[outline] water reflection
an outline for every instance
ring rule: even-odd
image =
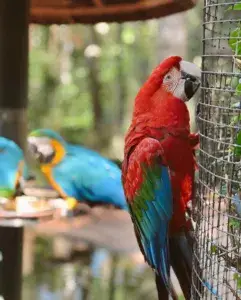
[[[90,249],[81,252],[75,253],[71,256],[71,260],[61,261],[54,259],[54,256],[52,244],[53,240],[41,237],[38,237],[35,242],[34,263],[34,271],[28,276],[24,278],[23,289],[23,300],[95,300],[118,300],[131,299],[135,300],[150,299],[154,300],[157,299],[154,281],[152,271],[144,264],[134,262],[130,255],[121,255],[109,252],[105,249]]]

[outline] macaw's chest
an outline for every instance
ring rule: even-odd
[[[185,214],[187,207],[188,202],[193,199],[194,183],[195,161],[193,152],[193,148],[190,143],[189,139],[184,139],[171,137],[164,140],[161,143],[163,150],[163,154],[170,171],[172,188],[173,202],[173,216],[171,221],[169,230],[171,235],[179,232],[182,228],[187,230],[190,229],[191,224],[186,218]]]
[[[195,166],[195,160],[193,152],[193,149],[188,138],[183,138],[173,137],[171,136],[161,141],[161,145],[163,150],[163,155],[165,162],[168,166],[170,170],[172,177],[177,173],[182,174],[189,174],[193,172],[194,172]]]

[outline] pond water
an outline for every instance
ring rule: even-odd
[[[122,255],[111,253],[104,249],[89,249],[73,254],[71,260],[61,261],[54,259],[52,243],[51,239],[39,237],[35,240],[34,249],[34,256],[33,271],[29,275],[24,277],[23,284],[23,292],[22,299],[25,300],[103,300],[120,300],[125,299],[140,300],[145,299],[156,300],[157,298],[154,279],[152,271],[144,263],[137,263],[129,254]]]

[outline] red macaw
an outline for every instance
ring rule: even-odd
[[[200,84],[201,71],[196,65],[183,61],[181,57],[172,56],[160,63],[144,84],[136,96],[132,121],[125,139],[124,160],[122,168],[122,179],[126,198],[128,202],[136,236],[141,250],[148,264],[155,270],[157,287],[159,299],[168,299],[169,293],[175,298],[170,282],[170,268],[169,257],[177,246],[178,255],[183,255],[187,267],[191,270],[190,260],[191,254],[191,246],[185,235],[191,228],[191,221],[186,218],[187,203],[193,198],[195,164],[194,149],[199,142],[198,136],[190,133],[189,114],[185,102],[192,98],[198,89]],[[169,254],[169,240],[172,241],[172,248]],[[173,259],[173,265],[177,264]]]

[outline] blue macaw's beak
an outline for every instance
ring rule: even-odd
[[[42,151],[41,145],[38,145],[37,139],[34,143],[32,140],[28,139],[28,145],[27,150],[31,157],[39,163],[42,164],[46,164],[51,163],[55,155],[55,153],[54,149],[49,150],[47,153]]]

